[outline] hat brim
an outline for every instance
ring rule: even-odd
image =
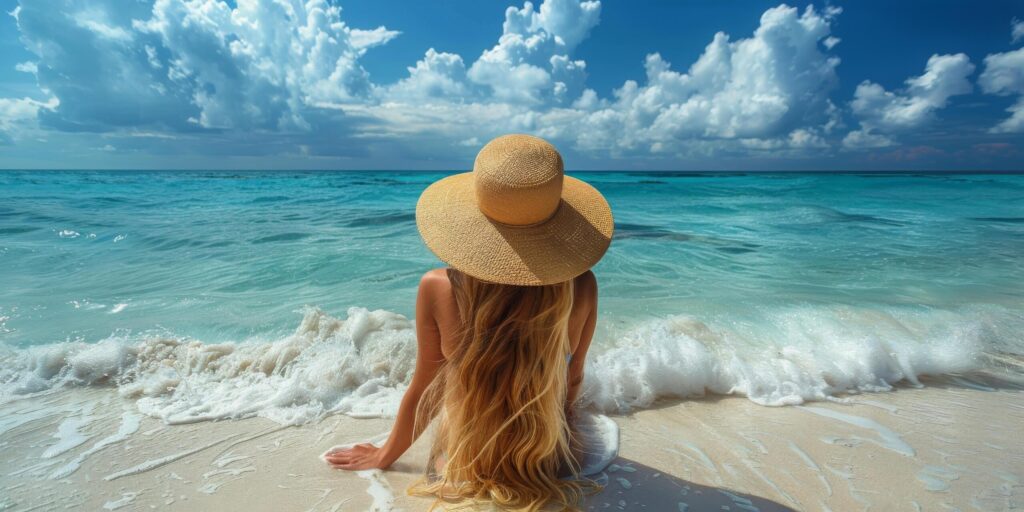
[[[417,227],[427,247],[440,259],[449,265],[475,278],[496,283],[529,286],[545,285],[567,281],[583,273],[599,261],[610,246],[614,225],[610,207],[601,193],[585,182],[568,176],[564,177],[561,201],[554,215],[543,223],[527,226],[511,226],[493,221],[482,213],[477,204],[472,171],[443,178],[430,185],[420,196],[416,210]]]

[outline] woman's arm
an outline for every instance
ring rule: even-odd
[[[592,272],[588,272],[578,280],[581,296],[586,298],[589,306],[586,319],[583,325],[578,344],[570,362],[568,374],[568,386],[566,400],[566,409],[571,415],[572,409],[578,397],[580,388],[583,381],[586,356],[596,327],[598,293],[596,279]]]
[[[415,439],[414,425],[417,407],[424,391],[436,376],[444,360],[441,348],[441,339],[434,313],[435,298],[443,286],[443,278],[429,272],[421,279],[417,296],[415,320],[418,349],[415,370],[409,386],[402,399],[394,426],[385,444],[379,448],[370,444],[362,444],[327,454],[324,459],[335,467],[348,470],[381,469],[389,467],[405,452]]]

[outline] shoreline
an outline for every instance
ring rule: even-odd
[[[620,426],[620,455],[604,473],[605,489],[585,501],[584,510],[836,510],[927,510],[949,508],[996,510],[1024,507],[1024,441],[1015,436],[1024,420],[1024,385],[1004,378],[931,378],[923,388],[900,387],[896,391],[853,395],[839,401],[812,402],[797,406],[763,407],[744,398],[714,395],[700,399],[659,402],[650,408],[611,418]],[[0,478],[0,510],[45,510],[70,508],[96,510],[174,510],[223,508],[257,510],[427,510],[432,500],[406,495],[405,490],[422,475],[428,439],[420,439],[390,470],[353,473],[331,469],[318,456],[334,445],[371,440],[387,433],[391,419],[356,419],[338,414],[301,426],[282,426],[263,417],[168,426],[138,413],[133,402],[103,388],[70,388],[0,404],[0,448],[5,452]]]

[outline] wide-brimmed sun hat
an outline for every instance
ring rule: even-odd
[[[488,282],[530,286],[551,284],[569,280],[583,273],[597,263],[609,247],[613,232],[613,219],[609,205],[599,191],[583,181],[564,175],[563,159],[554,147],[543,139],[527,135],[515,134],[498,137],[486,144],[477,155],[472,171],[446,177],[430,185],[420,196],[416,210],[416,220],[419,231],[428,248],[448,265],[471,276]]]

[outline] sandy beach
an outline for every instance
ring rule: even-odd
[[[1011,510],[1024,507],[1024,443],[1019,434],[1024,420],[1024,386],[1004,378],[973,376],[931,381],[923,388],[904,387],[892,392],[856,395],[839,402],[817,402],[788,407],[762,407],[742,398],[714,396],[702,399],[667,402],[627,415],[613,416],[621,430],[619,458],[599,477],[606,486],[584,504],[586,510],[833,510]],[[422,439],[389,471],[347,472],[330,468],[317,457],[334,445],[378,439],[389,430],[390,420],[330,416],[314,424],[288,428],[262,418],[168,426],[137,413],[132,402],[105,388],[78,388],[22,398],[0,406],[0,447],[3,451],[0,507],[4,510],[307,510],[311,511],[426,510],[432,501],[407,495],[406,490],[421,475],[427,448]]]

